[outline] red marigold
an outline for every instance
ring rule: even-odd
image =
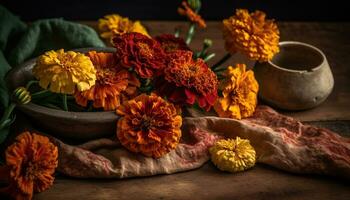
[[[8,187],[1,190],[1,192],[5,192],[14,199],[31,199],[33,195],[33,192],[41,192],[49,188],[53,183],[55,170],[58,164],[58,149],[48,138],[34,133],[24,132],[16,138],[15,143],[8,147],[6,151],[6,167],[0,170],[2,173],[7,172],[9,185]]]
[[[166,55],[160,45],[157,41],[142,34],[133,32],[135,33],[128,33],[121,35],[116,35],[112,40],[115,48],[117,57],[121,59],[121,63],[123,67],[129,68],[133,68],[138,75],[142,78],[150,78],[157,74],[165,67]]]
[[[164,71],[164,76],[158,78],[155,83],[157,89],[160,94],[165,96],[173,103],[182,105],[186,104],[193,105],[197,101],[199,106],[207,111],[213,106],[217,98],[217,93],[218,81],[216,76],[202,59],[192,60],[193,53],[190,51],[181,51],[179,50],[170,55],[169,62],[167,66]]]
[[[93,106],[96,108],[102,108],[105,110],[115,110],[121,103],[124,98],[132,97],[136,96],[136,90],[140,84],[138,80],[129,72],[123,68],[118,66],[117,59],[113,53],[108,53],[102,52],[98,53],[95,51],[91,51],[87,53],[96,70],[96,81],[95,85],[88,90],[82,92],[78,91],[74,94],[75,99],[77,103],[82,106],[87,106],[88,101],[93,101]]]
[[[117,131],[117,136],[122,145],[132,152],[141,153],[147,156],[151,156],[155,158],[159,158],[173,149],[175,149],[180,140],[182,119],[180,115],[173,104],[166,101],[160,97],[154,94],[150,95],[143,94],[135,98],[126,102],[117,109],[117,113],[123,117],[118,120]]]
[[[176,37],[172,34],[163,34],[159,36],[154,37],[156,38],[154,39],[157,40],[161,45],[161,46],[166,53],[170,53],[176,50],[190,50],[190,49],[183,39],[178,37]]]

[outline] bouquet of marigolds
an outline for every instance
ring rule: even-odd
[[[132,152],[138,153],[158,159],[175,148],[181,139],[182,111],[185,107],[200,109],[205,112],[215,111],[219,117],[242,119],[252,115],[257,105],[258,84],[252,70],[247,70],[245,64],[234,63],[230,66],[222,65],[232,55],[238,52],[255,61],[262,62],[269,60],[278,52],[279,30],[273,20],[268,20],[263,12],[257,11],[250,13],[244,9],[237,9],[235,15],[223,21],[223,35],[228,53],[213,66],[208,66],[207,61],[213,58],[215,54],[208,52],[213,42],[209,39],[205,39],[201,50],[197,52],[191,51],[190,44],[197,28],[206,28],[206,23],[199,14],[201,4],[200,0],[183,1],[177,12],[189,19],[190,23],[187,33],[182,34],[176,29],[174,34],[165,34],[153,37],[139,21],[133,21],[115,14],[106,16],[98,21],[98,29],[102,38],[116,50],[112,52],[104,52],[90,51],[83,53],[76,51],[67,51],[63,49],[49,51],[38,57],[32,72],[36,79],[28,83],[26,87],[16,89],[13,93],[13,102],[1,120],[1,128],[7,127],[11,122],[11,113],[15,105],[33,102],[47,107],[69,111],[97,112],[104,111],[114,111],[121,117],[117,124],[117,138],[125,148]],[[17,138],[17,142],[6,150],[6,160],[13,182],[11,191],[16,191],[23,196],[31,198],[33,193],[45,190],[52,184],[54,169],[57,165],[57,148],[46,137],[26,132]],[[242,171],[255,165],[255,152],[248,140],[237,138],[217,142],[210,150],[212,160],[219,169],[232,172]],[[38,151],[50,158],[42,168],[38,158]],[[23,163],[16,163],[12,156],[23,157]],[[34,144],[38,148],[32,148],[32,154],[24,149]],[[46,151],[39,149],[47,146]],[[26,172],[17,174],[18,170]],[[178,37],[185,34],[184,38]]]

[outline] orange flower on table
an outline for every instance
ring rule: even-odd
[[[190,49],[183,39],[178,37],[176,37],[172,34],[163,34],[159,36],[154,37],[156,38],[154,39],[159,42],[161,46],[166,53],[171,53],[177,50],[186,50],[190,51]]]
[[[132,69],[142,78],[150,78],[158,74],[162,71],[165,66],[166,59],[166,55],[159,43],[155,40],[139,33],[128,33],[121,35],[116,35],[113,39],[113,43],[116,50],[116,54],[119,59],[122,66],[128,69]]]
[[[31,199],[33,195],[33,192],[41,192],[49,188],[53,183],[55,170],[58,164],[58,149],[48,138],[34,133],[24,132],[17,137],[15,142],[10,146],[7,149],[5,153],[6,157],[6,164],[5,171],[7,171],[9,186],[0,192],[5,192],[14,199]]]
[[[159,94],[166,97],[169,101],[179,105],[192,105],[197,102],[199,106],[207,111],[213,106],[217,98],[217,93],[218,81],[216,76],[202,59],[195,60],[192,58],[193,54],[191,51],[182,51],[178,50],[170,55],[168,64],[164,71],[164,75],[156,79],[155,85]]]
[[[158,158],[166,154],[176,147],[179,142],[181,135],[181,129],[182,119],[174,105],[166,101],[160,97],[154,94],[148,95],[142,94],[139,96],[126,102],[117,109],[117,114],[123,116],[119,120],[117,126],[117,136],[122,145],[129,150],[136,153],[141,153],[146,156]]]
[[[246,55],[251,59],[263,62],[264,61],[271,60],[274,55],[279,52],[279,30],[274,20],[270,20],[266,19],[266,14],[261,11],[256,11],[250,14],[248,10],[242,9],[237,9],[235,15],[227,19],[223,20],[223,34],[225,41],[225,46],[226,50],[233,54],[239,52]]]
[[[257,95],[259,86],[254,76],[254,72],[250,70],[246,71],[246,66],[243,64],[237,64],[235,68],[231,66],[229,66],[226,72],[226,79],[224,79],[221,85],[222,91],[222,97],[219,98],[214,107],[215,110],[220,117],[232,118],[237,119],[245,118],[251,116],[254,112],[257,105]]]
[[[115,14],[110,14],[112,15],[107,15],[102,18],[98,20],[98,29],[100,33],[100,36],[105,39],[110,39],[116,34],[123,34],[132,32],[136,32],[140,33],[149,37],[149,35],[146,29],[140,22],[141,21],[132,21],[125,17]]]
[[[115,110],[121,103],[123,99],[135,96],[137,87],[139,87],[140,84],[136,78],[129,72],[123,68],[118,66],[118,62],[114,54],[115,53],[110,53],[102,52],[98,53],[95,51],[91,51],[86,54],[92,62],[96,70],[96,81],[95,85],[88,90],[81,92],[77,91],[74,95],[76,102],[80,105],[86,107],[89,101],[93,101],[93,107],[98,108],[102,108],[105,110]]]
[[[193,10],[186,1],[183,1],[181,5],[183,6],[178,8],[178,13],[183,16],[186,16],[191,22],[196,23],[199,27],[204,28],[206,28],[206,24],[205,22],[200,15]]]

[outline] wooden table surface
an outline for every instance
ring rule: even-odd
[[[259,164],[251,170],[243,173],[233,174],[224,173],[217,170],[210,162],[199,169],[171,175],[162,175],[151,177],[120,180],[84,180],[58,176],[53,187],[49,190],[36,195],[34,199],[84,199],[88,200],[97,199],[220,199],[345,199],[350,200],[350,183],[343,181],[325,177],[295,175],[281,171]],[[350,23],[330,23],[280,22],[279,26],[281,33],[281,41],[292,40],[305,42],[320,48],[325,54],[330,64],[335,80],[334,90],[327,100],[320,106],[311,110],[296,112],[283,112],[286,114],[311,124],[332,129],[342,135],[350,137],[350,27]],[[220,22],[208,22],[208,28],[204,30],[199,30],[191,46],[195,50],[200,49],[204,38],[209,38],[213,40],[214,44],[210,50],[218,55],[209,64],[213,63],[225,54],[222,37]],[[150,34],[154,36],[163,33],[172,33],[175,27],[185,28],[187,23],[179,22],[164,22],[150,21],[144,23],[149,30]],[[250,67],[254,64],[241,56],[235,56],[226,63],[227,65],[245,61]],[[82,22],[96,28],[96,22]]]

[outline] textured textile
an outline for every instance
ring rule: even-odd
[[[250,140],[257,153],[257,162],[266,164],[285,171],[301,174],[320,174],[350,179],[350,140],[328,130],[303,124],[292,118],[281,115],[270,108],[265,106],[259,106],[252,118],[241,120],[213,117],[198,117],[184,118],[183,125],[183,139],[176,149],[159,159],[155,159],[128,152],[114,139],[101,139],[89,142],[79,146],[71,146],[55,140],[60,147],[59,166],[58,171],[69,176],[84,178],[121,178],[167,174],[194,169],[199,167],[209,160],[208,148],[217,140],[224,137],[233,138],[237,136]]]

